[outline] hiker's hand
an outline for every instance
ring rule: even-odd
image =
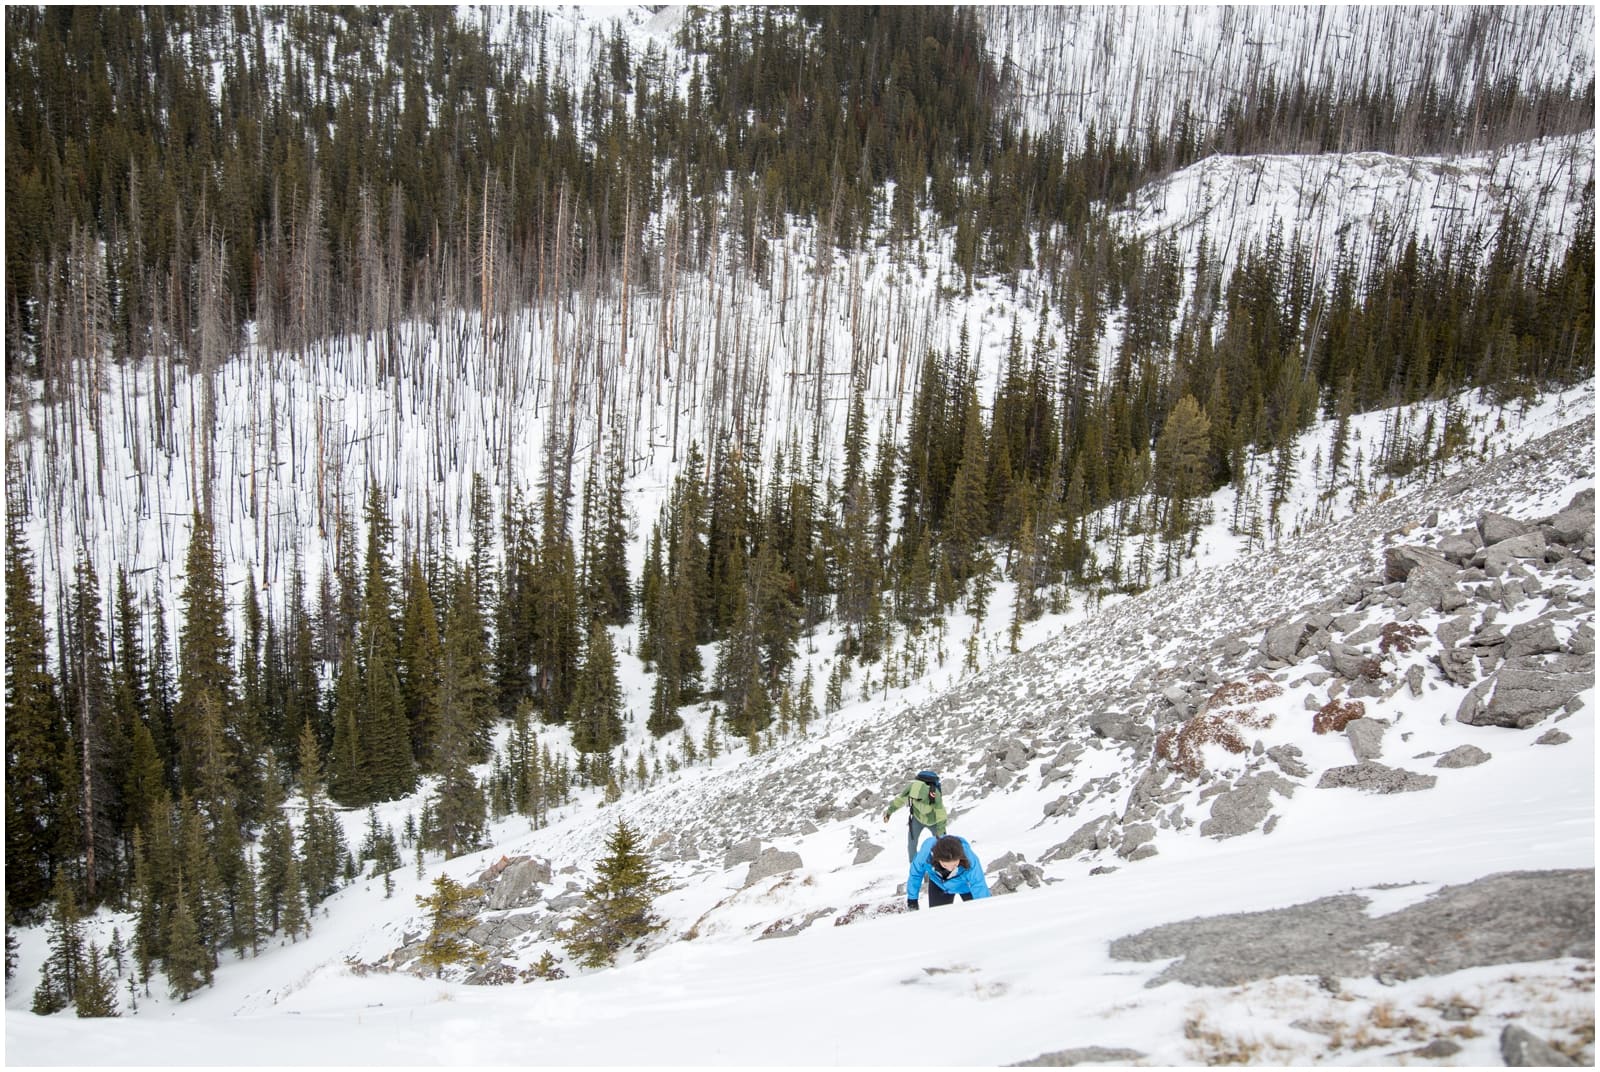
[[[892,816],[892,813],[886,812],[883,817],[883,823],[887,824],[890,820]]]

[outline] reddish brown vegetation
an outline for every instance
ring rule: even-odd
[[[1392,622],[1383,626],[1380,631],[1380,651],[1384,656],[1394,651],[1409,653],[1415,649],[1414,640],[1427,635],[1427,629],[1413,623],[1404,625]]]
[[[1158,734],[1155,743],[1156,755],[1190,778],[1198,777],[1204,770],[1203,747],[1215,743],[1233,754],[1241,754],[1250,747],[1241,729],[1266,729],[1273,723],[1273,715],[1260,713],[1254,705],[1282,695],[1282,689],[1265,674],[1256,674],[1247,681],[1227,683],[1216,690],[1198,714],[1180,726],[1170,727]]]
[[[1358,700],[1343,701],[1335,699],[1330,701],[1317,711],[1313,721],[1313,729],[1318,734],[1342,732],[1348,723],[1364,716],[1365,711],[1364,704]]]

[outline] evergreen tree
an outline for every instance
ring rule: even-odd
[[[269,745],[267,728],[271,719],[266,660],[267,621],[257,597],[257,587],[252,574],[247,574],[243,610],[243,643],[240,651],[238,679],[239,691],[235,725],[241,762],[235,776],[238,787],[238,809],[245,821],[253,824],[262,814],[264,788],[260,783],[260,764]]]
[[[54,904],[48,943],[49,954],[33,999],[33,1012],[48,1015],[65,1008],[78,1000],[86,964],[85,940],[76,898],[72,886],[59,871],[52,892]]]
[[[180,638],[176,705],[172,710],[181,789],[192,793],[202,789],[204,759],[202,745],[218,740],[204,731],[208,717],[226,733],[232,714],[235,687],[231,656],[232,650],[221,564],[214,547],[214,531],[211,519],[196,510],[192,520],[191,537],[185,563],[186,573],[182,598],[185,608]],[[213,755],[212,786],[227,785],[235,764],[234,743],[223,738],[225,748],[220,756]],[[217,761],[223,762],[223,771],[214,768]],[[220,801],[207,800],[208,806],[216,806]]]
[[[268,934],[276,933],[280,928],[290,900],[301,898],[293,833],[284,807],[286,803],[275,760],[269,757],[264,783],[268,794],[264,803],[268,810],[265,823],[260,836],[257,903],[262,929]],[[291,869],[295,874],[295,885],[290,885]]]
[[[284,934],[292,941],[310,932],[310,923],[306,899],[303,892],[302,873],[300,862],[293,852],[292,847],[285,860],[282,884],[282,896],[278,921]]]
[[[969,383],[966,405],[967,416],[963,435],[961,460],[951,487],[948,514],[943,528],[942,547],[956,585],[963,586],[972,573],[974,557],[980,540],[988,534],[990,527],[990,511],[985,489],[991,478],[980,413],[974,388]]]
[[[801,622],[801,612],[793,597],[797,588],[796,578],[784,568],[779,552],[771,543],[762,542],[752,565],[754,633],[759,653],[759,670],[769,691],[786,677],[795,657]]]
[[[256,947],[260,925],[256,872],[250,856],[245,850],[243,826],[230,804],[224,804],[210,833],[211,854],[216,866],[219,885],[217,891],[223,918],[219,926],[218,945],[230,945],[239,956]]]
[[[165,793],[161,759],[157,752],[153,736],[144,718],[136,718],[133,724],[129,758],[123,796],[126,812],[125,819],[129,832],[142,828],[148,829],[155,818],[159,802]]]
[[[529,816],[537,829],[542,801],[542,772],[538,739],[532,728],[530,709],[525,705],[517,711],[507,745],[508,752],[507,763],[511,807],[520,814]]]
[[[468,764],[468,736],[453,708],[447,707],[440,734],[438,747],[440,770],[438,785],[425,814],[420,844],[427,848],[440,850],[448,859],[480,847],[487,819],[487,803],[481,786]]]
[[[351,652],[341,664],[335,678],[332,700],[333,736],[328,773],[329,794],[341,802],[352,803],[372,799],[363,761],[362,722],[360,711],[360,673],[355,655]]]
[[[308,722],[303,724],[299,742],[299,775],[305,808],[300,837],[299,881],[308,907],[314,907],[337,889],[339,875],[348,852],[341,824],[328,805],[321,781],[321,763],[315,734]],[[285,880],[285,889],[292,889],[292,884]]]
[[[420,768],[430,772],[433,768],[433,745],[439,718],[439,669],[441,661],[439,627],[437,614],[418,556],[412,555],[408,575],[397,667],[402,699],[410,734],[411,748]]]
[[[605,484],[602,493],[593,479],[588,482],[596,498],[592,527],[584,542],[584,570],[586,602],[591,614],[606,624],[621,625],[629,621],[632,614],[632,595],[627,566],[628,521],[625,494],[625,468],[622,447],[614,435],[606,460]],[[591,516],[586,492],[585,517]]]
[[[142,639],[143,623],[124,569],[119,566],[117,570],[117,583],[113,606],[114,612],[112,675],[113,703],[116,720],[128,737],[130,745],[135,724],[146,717],[148,708],[146,662]],[[127,828],[131,833],[131,819]]]
[[[647,669],[657,660],[660,649],[659,638],[665,627],[663,619],[666,582],[663,563],[661,526],[659,522],[652,526],[651,536],[646,548],[645,559],[641,573],[638,598],[640,614],[639,657]]]
[[[585,902],[560,940],[568,952],[586,967],[597,968],[613,965],[621,949],[662,929],[665,925],[653,911],[653,900],[667,889],[665,880],[657,875],[634,830],[620,819],[607,841],[607,855],[597,863],[596,876],[584,892]]]
[[[110,670],[111,661],[101,626],[101,607],[97,575],[85,556],[77,564],[62,638],[63,706],[70,721],[78,778],[79,822],[83,863],[83,892],[90,908],[108,895],[114,898],[121,884],[120,829],[123,817],[122,791],[128,754],[126,729],[116,721]]]
[[[457,577],[447,608],[438,669],[439,740],[434,747],[441,771],[445,761],[438,753],[443,749],[444,723],[455,721],[454,732],[463,736],[466,762],[481,763],[490,757],[490,735],[495,714],[486,641],[483,622],[472,596],[473,585],[467,575]]]
[[[530,510],[513,498],[508,502],[505,531],[505,556],[501,596],[495,609],[494,679],[498,696],[498,708],[502,715],[512,715],[521,705],[534,700],[533,655],[540,614],[538,531]]]
[[[78,983],[75,1001],[77,1016],[81,1018],[106,1018],[118,1016],[116,993],[116,977],[106,962],[108,958],[91,942],[85,955],[82,973]]]
[[[211,962],[185,894],[184,883],[179,879],[166,942],[167,951],[164,964],[172,996],[186,1001],[191,994],[207,983]]]
[[[605,622],[597,618],[590,625],[584,658],[575,686],[571,719],[573,747],[582,753],[606,753],[623,739],[621,686],[618,680],[615,652]]]
[[[473,907],[481,893],[476,887],[464,887],[449,876],[441,874],[433,883],[434,894],[427,897],[418,896],[415,901],[429,914],[430,930],[424,941],[420,960],[423,967],[441,977],[446,967],[458,963],[481,965],[487,960],[488,953],[464,938],[476,923]]]
[[[534,586],[535,604],[540,609],[532,636],[533,662],[536,668],[535,695],[542,707],[545,722],[564,723],[568,716],[577,669],[579,640],[577,571],[573,547],[552,488],[546,487],[540,554]]]
[[[487,480],[482,472],[475,472],[472,479],[470,505],[470,527],[471,539],[468,564],[472,586],[472,594],[480,621],[486,619],[491,615],[495,601],[494,592],[497,581],[494,554],[495,538],[493,528],[494,507],[492,494]]]
[[[152,976],[155,961],[165,956],[173,891],[176,885],[178,865],[176,848],[172,835],[172,804],[170,798],[163,795],[152,810],[150,826],[134,830],[133,889],[136,907],[134,945],[140,980],[147,984]]]
[[[349,799],[342,802],[352,804],[375,800],[392,800],[415,790],[417,775],[411,748],[411,736],[401,696],[398,672],[398,640],[394,617],[394,589],[387,558],[391,527],[376,485],[370,487],[367,511],[368,538],[361,618],[356,637],[361,686],[357,715],[365,799]]]
[[[1189,502],[1206,490],[1205,481],[1209,469],[1207,454],[1210,432],[1210,421],[1192,395],[1185,394],[1173,407],[1156,442],[1153,480],[1156,491],[1164,496],[1163,524],[1162,530],[1167,539],[1174,540],[1188,528],[1190,519]]]
[[[296,753],[300,729],[308,721],[323,729],[323,740],[331,740],[331,727],[326,725],[316,655],[317,647],[312,618],[306,604],[304,575],[297,553],[290,574],[286,608],[287,620],[283,628],[284,648],[284,673],[279,685],[281,708],[278,718],[280,725],[274,742],[285,762],[292,761]]]
[[[427,847],[441,849],[448,858],[479,846],[486,822],[487,805],[482,788],[471,770],[471,764],[487,758],[487,727],[493,711],[479,621],[470,583],[462,576],[453,591],[443,642],[440,699],[440,726],[434,752],[440,776],[429,810],[432,822],[424,824],[423,839]]]
[[[176,793],[179,784],[178,773],[179,749],[175,739],[176,727],[177,686],[173,678],[173,666],[162,586],[159,580],[155,584],[151,602],[151,641],[148,671],[148,722],[155,746],[164,763],[168,790]]]
[[[46,900],[55,874],[71,855],[68,771],[69,747],[57,703],[56,682],[48,668],[47,633],[34,582],[32,559],[22,539],[22,517],[14,501],[7,510],[5,600],[5,683],[6,813],[5,890],[8,916],[21,919]]]
[[[195,927],[198,941],[205,955],[201,976],[204,986],[212,983],[227,929],[226,910],[222,895],[220,869],[214,850],[214,840],[199,806],[191,798],[185,797],[179,803],[178,847],[181,890],[179,897]],[[169,971],[175,941],[169,933],[168,944]]]

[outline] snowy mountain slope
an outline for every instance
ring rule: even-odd
[[[1400,157],[1376,153],[1233,157],[1217,154],[1140,190],[1129,208],[1113,216],[1132,233],[1151,239],[1176,238],[1187,264],[1193,263],[1199,238],[1205,236],[1226,280],[1244,250],[1261,245],[1271,230],[1277,228],[1285,244],[1301,243],[1322,259],[1312,267],[1314,277],[1325,280],[1332,272],[1340,241],[1358,264],[1373,248],[1392,250],[1410,233],[1441,248],[1447,239],[1462,237],[1462,221],[1477,221],[1483,228],[1480,240],[1486,248],[1493,241],[1497,222],[1513,213],[1533,223],[1530,247],[1564,251],[1594,169],[1593,132],[1520,146],[1511,152],[1462,157]]]
[[[1045,6],[996,6],[980,8],[995,56],[1004,57],[1017,84],[1014,106],[1035,130],[1058,126],[1080,140],[1089,126],[1125,141],[1167,131],[1185,104],[1196,121],[1216,124],[1231,105],[1241,105],[1258,79],[1273,76],[1281,89],[1302,78],[1311,85],[1346,94],[1389,84],[1401,97],[1431,90],[1457,102],[1477,81],[1513,80],[1525,91],[1548,85],[1580,88],[1594,75],[1593,11],[1576,7],[1527,9],[1454,6]]]
[[[1119,720],[1160,724],[1168,688],[1247,674],[1275,625],[1344,602],[1341,639],[1404,614],[1378,597],[1388,547],[1438,544],[1489,510],[1527,521],[1554,513],[1594,481],[1592,388],[1519,421],[1512,440],[1561,429],[1287,542],[1278,552],[1222,562],[1090,614],[1021,654],[905,709],[865,701],[837,714],[835,727],[791,748],[692,770],[610,807],[573,806],[536,833],[501,823],[493,849],[399,878],[393,899],[371,878],[335,895],[311,938],[223,968],[216,987],[181,1005],[140,995],[141,1015],[114,1023],[27,1016],[25,972],[8,993],[7,1052],[25,1063],[217,1063],[221,1054],[248,1053],[273,1063],[900,1064],[915,1027],[948,1018],[959,1025],[940,1056],[951,1063],[994,1064],[1095,1045],[1156,1065],[1234,1059],[1271,1063],[1497,1063],[1502,1027],[1514,1023],[1585,1056],[1585,1024],[1592,1034],[1592,900],[1587,954],[1483,964],[1437,975],[1282,976],[1221,986],[1152,982],[1163,964],[1113,959],[1114,940],[1191,917],[1280,909],[1347,892],[1365,898],[1374,926],[1441,890],[1499,872],[1593,869],[1593,671],[1572,712],[1522,730],[1465,725],[1454,718],[1468,689],[1442,677],[1429,641],[1392,659],[1367,716],[1388,721],[1380,762],[1438,779],[1431,789],[1389,795],[1317,786],[1318,775],[1353,762],[1351,739],[1312,734],[1306,699],[1330,692],[1317,651],[1270,671],[1284,691],[1261,702],[1276,722],[1253,733],[1264,755],[1206,750],[1207,777],[1148,782],[1149,736],[1122,734]],[[643,959],[561,981],[483,988],[350,968],[347,958],[375,965],[420,925],[411,900],[439,870],[470,880],[502,854],[548,858],[554,871],[535,914],[583,883],[608,827],[621,815],[641,825],[675,889],[657,903],[670,925]],[[990,875],[1017,893],[931,915],[880,917],[877,907],[897,904],[902,833],[876,814],[900,777],[928,761],[945,769],[954,821],[988,865],[1017,852],[1037,871],[1014,859]],[[1475,618],[1506,628],[1551,614],[1562,646],[1593,630],[1593,565],[1568,558],[1524,561],[1510,573],[1463,583]],[[1267,774],[1289,791],[1270,793],[1271,822],[1218,841],[1201,826],[1214,799]],[[800,855],[801,865],[747,885],[745,865],[725,866],[724,850],[747,836]],[[1105,844],[1049,858],[1081,823],[1111,813]],[[1490,760],[1461,769],[1435,767],[1438,757],[1467,743],[1489,752]],[[1409,619],[1439,637],[1452,614],[1422,609]],[[529,964],[546,944],[531,930],[512,961]],[[39,932],[28,933],[23,963],[35,962]],[[1044,814],[1062,796],[1076,797],[1068,811]],[[1127,834],[1143,823],[1152,835],[1135,845]],[[1495,918],[1515,927],[1515,907]]]
[[[958,808],[977,795],[1016,789],[1010,778],[997,786],[991,758],[1021,740],[1031,767],[1085,732],[1085,720],[1110,715],[1141,720],[1152,729],[1165,702],[1161,691],[1187,679],[1220,683],[1245,676],[1248,659],[1234,641],[1256,641],[1268,623],[1339,595],[1365,575],[1382,572],[1384,546],[1403,528],[1408,542],[1424,539],[1421,522],[1437,513],[1436,532],[1467,526],[1484,510],[1542,516],[1556,512],[1592,479],[1593,460],[1586,450],[1593,391],[1578,393],[1565,416],[1577,419],[1551,446],[1520,449],[1545,453],[1535,472],[1521,451],[1476,467],[1438,484],[1397,495],[1264,554],[1241,556],[1201,569],[1138,596],[1072,615],[1076,621],[1018,655],[941,688],[921,703],[912,691],[891,708],[868,699],[837,718],[861,720],[797,747],[751,758],[725,775],[714,806],[692,794],[661,800],[651,794],[616,805],[621,814],[663,822],[695,848],[722,850],[754,832],[770,838],[792,833],[820,813],[842,808],[863,788],[880,800],[917,766],[932,765],[945,772]],[[571,843],[579,855],[598,851],[598,841]],[[1103,736],[1093,750],[1125,743]],[[1121,773],[1127,757],[1119,755],[1110,770]],[[1012,770],[1019,783],[1032,780],[1026,770]],[[1006,843],[1001,848],[1024,848],[1032,858],[1039,849]],[[854,811],[871,821],[872,808]]]

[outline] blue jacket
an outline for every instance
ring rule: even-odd
[[[942,879],[930,859],[936,840],[929,838],[923,842],[910,866],[906,887],[906,896],[908,901],[920,899],[923,877],[927,878],[942,889],[954,895],[971,894],[974,899],[987,898],[990,894],[980,860],[966,839],[958,837],[970,866],[960,868],[948,879]]]

